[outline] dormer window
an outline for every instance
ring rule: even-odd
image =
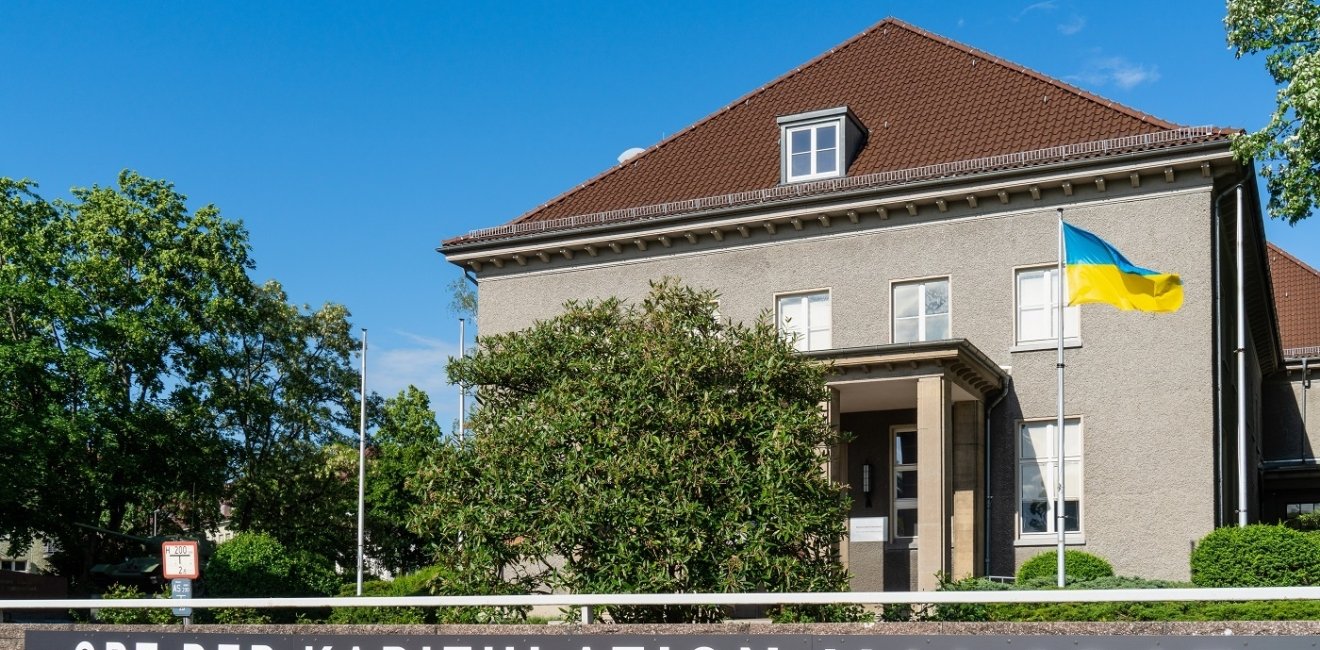
[[[864,141],[865,131],[857,120],[845,106],[780,117],[776,120],[781,127],[781,148],[782,152],[781,177],[783,184],[839,177],[844,176],[847,168]]]

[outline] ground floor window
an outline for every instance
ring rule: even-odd
[[[26,560],[0,560],[0,570],[23,572],[27,572],[28,564]]]
[[[1055,496],[1059,466],[1056,452],[1057,436],[1057,419],[1025,422],[1021,423],[1018,447],[1018,477],[1019,531],[1024,536],[1036,534],[1057,534],[1055,504]],[[1077,532],[1081,531],[1082,477],[1082,429],[1080,418],[1067,418],[1065,422],[1063,467],[1065,532]]]
[[[1302,503],[1288,503],[1286,506],[1286,519],[1293,519],[1303,514],[1308,514],[1320,511],[1320,503],[1312,502],[1306,502]]]
[[[894,484],[892,504],[892,512],[895,538],[915,538],[917,533],[917,434],[915,428],[899,428],[893,430],[893,440],[892,451]]]

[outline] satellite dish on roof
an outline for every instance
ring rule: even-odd
[[[637,147],[633,147],[626,150],[619,155],[617,159],[620,164],[622,164],[643,153],[646,149]]]

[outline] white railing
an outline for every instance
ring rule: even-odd
[[[609,594],[554,594],[475,596],[353,597],[276,598],[108,599],[62,599],[0,600],[0,610],[178,608],[312,608],[335,607],[510,607],[533,606],[565,607],[687,605],[726,605],[919,604],[1037,603],[1214,601],[1320,600],[1320,587],[1258,587],[1254,588],[1184,588],[1138,589],[881,592],[753,593]]]
[[[1313,358],[1320,357],[1320,346],[1308,346],[1310,347],[1290,348],[1283,350],[1285,359],[1292,359]]]

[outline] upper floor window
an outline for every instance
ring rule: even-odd
[[[1057,266],[1018,270],[1016,274],[1016,340],[1018,344],[1056,340],[1058,335],[1059,277]],[[1076,339],[1079,335],[1080,319],[1078,306],[1065,306],[1064,311],[1064,338]]]
[[[828,109],[780,117],[777,120],[781,128],[782,158],[782,182],[789,183],[837,177],[843,175],[849,163],[865,140],[865,131],[846,107]]]
[[[794,181],[837,176],[840,167],[839,152],[839,123],[835,121],[827,123],[788,129],[788,180]]]
[[[797,351],[807,351],[827,349],[831,347],[831,317],[830,296],[827,291],[780,296],[777,301],[777,320],[779,331],[789,338]]]
[[[893,315],[893,343],[940,340],[950,338],[950,309],[949,282],[947,278],[901,283],[893,285],[892,311]]]

